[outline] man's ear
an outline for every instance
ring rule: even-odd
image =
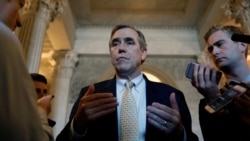
[[[145,48],[143,49],[142,50],[142,56],[141,57],[143,63],[146,59],[147,55],[147,49]]]
[[[241,52],[245,54],[245,53],[248,48],[248,44],[247,43],[239,42],[238,42],[240,46]]]

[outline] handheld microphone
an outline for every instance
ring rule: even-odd
[[[231,38],[233,41],[246,43],[250,44],[250,35],[238,34],[233,34]]]

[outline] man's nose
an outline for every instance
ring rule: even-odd
[[[119,49],[119,53],[127,52],[125,51],[126,49],[126,47],[124,43],[121,43],[118,48]]]
[[[119,49],[125,49],[126,48],[126,44],[123,42],[121,42],[119,46]]]
[[[212,54],[214,55],[218,53],[219,52],[219,48],[215,46],[213,48]]]

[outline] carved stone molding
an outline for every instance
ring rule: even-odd
[[[225,15],[230,19],[235,19],[236,24],[237,23],[240,23],[242,25],[243,29],[244,30],[248,33],[250,33],[250,0],[227,0],[225,4],[223,5],[222,6],[223,9],[225,9]]]
[[[60,77],[67,78],[71,78],[73,72],[76,64],[78,61],[78,54],[73,51],[67,51],[69,52],[65,52],[67,53],[63,56],[60,55],[60,57],[56,59],[59,59],[60,63],[58,67],[59,78]]]
[[[134,26],[139,29],[156,29],[171,30],[193,30],[197,28],[194,26],[155,26],[139,25]],[[112,30],[111,29],[115,26],[113,25],[98,25],[88,24],[90,25],[85,24],[83,25],[79,25],[79,28],[86,29],[94,29],[92,28],[96,29],[99,28],[103,29],[104,28]]]
[[[39,11],[39,9],[41,10],[44,15],[49,16],[50,21],[54,21],[54,19],[60,15],[63,11],[64,0],[27,0],[26,1],[25,5],[21,12],[22,14],[22,15],[35,13]]]
[[[72,67],[70,68],[74,67],[78,60],[78,58],[77,53],[76,53],[73,51],[68,51],[65,56],[65,59],[62,65],[64,67]]]

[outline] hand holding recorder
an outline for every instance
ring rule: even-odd
[[[245,84],[243,83],[239,83],[241,84],[237,84],[230,89],[225,92],[219,97],[215,99],[205,106],[205,109],[210,113],[215,113],[219,111],[229,104],[229,103],[233,101],[233,97],[239,96],[238,97],[244,94],[247,90],[247,88]]]
[[[194,63],[192,62],[188,64],[185,74],[187,78],[192,79],[193,77],[195,66],[196,64],[198,68],[198,70],[199,70],[201,66],[200,64]],[[222,74],[222,72],[220,71],[216,71],[216,76],[215,76],[216,78],[215,79],[217,84],[219,84]],[[211,68],[206,68],[208,69],[210,70],[209,75],[211,81],[212,78],[213,70]],[[204,72],[203,73],[205,76],[205,71],[206,67],[205,69],[203,69]]]
[[[186,77],[192,80],[191,82],[193,86],[197,89],[200,94],[201,94],[209,101],[213,99],[218,97],[218,95],[217,94],[219,90],[218,85],[222,76],[222,72],[214,69],[210,67],[203,64],[199,64],[191,62],[191,63],[188,64],[185,75],[186,75]]]

